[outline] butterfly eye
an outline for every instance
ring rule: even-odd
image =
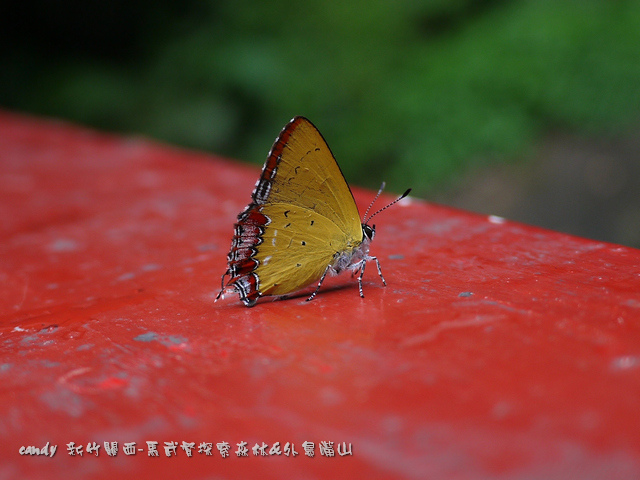
[[[367,239],[372,240],[375,234],[375,224],[373,227],[366,224],[362,224],[363,233]]]

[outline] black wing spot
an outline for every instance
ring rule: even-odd
[[[290,213],[290,210],[286,210],[285,212],[284,210],[284,216],[288,218],[288,214]]]
[[[302,266],[299,262],[298,264],[297,262],[296,267],[301,267]]]
[[[305,246],[307,244],[305,243],[307,242],[303,241],[302,240],[301,245]]]
[[[310,225],[310,226],[314,225],[314,220],[311,220]]]
[[[284,228],[288,228],[291,224],[292,223],[287,223],[284,227]]]

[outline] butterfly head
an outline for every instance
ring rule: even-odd
[[[372,241],[375,235],[375,225],[371,226],[365,223],[366,224],[362,224],[363,236],[363,240],[368,240],[369,242]]]
[[[371,208],[382,192],[386,184],[383,182],[377,194],[367,209],[363,218],[362,227],[363,236],[361,245],[359,249],[364,256],[368,255],[369,246],[375,235],[375,224],[369,225],[369,221],[378,214],[390,207],[408,195],[411,189],[409,189],[403,193],[400,197],[378,210],[370,216],[368,215]]]

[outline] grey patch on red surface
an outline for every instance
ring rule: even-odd
[[[134,341],[149,342],[155,340],[156,340],[158,335],[154,332],[148,332],[134,337]]]
[[[148,332],[134,337],[134,341],[149,342],[153,341],[157,341],[163,345],[169,347],[175,345],[179,345],[187,342],[187,339],[184,337],[172,335],[164,335],[160,336],[154,332]]]

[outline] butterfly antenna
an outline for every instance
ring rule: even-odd
[[[365,224],[378,214],[395,204],[404,198],[411,192],[411,188],[409,188],[399,197],[387,205],[381,208],[371,215],[367,220],[362,222]],[[382,190],[382,187],[381,189],[378,193],[375,198],[377,199],[380,194]],[[382,186],[383,188],[384,186],[384,181]],[[368,212],[369,208],[368,210],[367,208],[367,214]],[[365,215],[365,220],[366,218],[366,213]]]
[[[382,192],[384,190],[386,183],[383,181],[376,195],[365,212],[362,223],[367,224],[367,216],[371,208]]]

